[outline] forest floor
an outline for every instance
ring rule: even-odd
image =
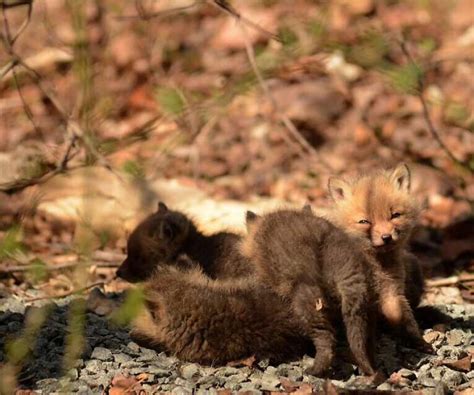
[[[0,364],[5,374],[9,353],[2,345],[24,326],[26,306],[57,302],[31,351],[32,358],[14,385],[50,393],[67,384],[81,391],[120,393],[156,389],[163,391],[215,388],[250,389],[306,393],[325,384],[301,373],[310,359],[275,367],[256,361],[249,366],[213,368],[187,364],[132,344],[125,330],[114,327],[100,310],[87,313],[86,348],[82,357],[64,379],[60,379],[68,306],[79,292],[86,300],[95,284],[112,298],[131,286],[115,278],[115,270],[123,258],[127,233],[162,200],[174,208],[185,210],[208,232],[226,228],[243,231],[245,209],[263,211],[286,204],[300,206],[308,201],[317,208],[329,205],[326,187],[328,177],[408,162],[411,169],[413,194],[426,208],[410,245],[421,260],[428,284],[424,303],[436,305],[455,319],[450,325],[425,332],[437,350],[437,356],[421,355],[385,335],[379,344],[379,361],[387,378],[378,388],[386,390],[466,391],[472,383],[474,276],[474,221],[471,210],[474,199],[474,14],[472,0],[401,1],[347,0],[316,2],[306,0],[234,2],[235,10],[226,1],[135,1],[35,1],[31,18],[27,19],[27,5],[1,9],[4,46],[0,48],[0,312]],[[343,360],[331,383],[346,388],[358,385],[352,366]],[[25,20],[29,22],[15,41],[14,36]]]

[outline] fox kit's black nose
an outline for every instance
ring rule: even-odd
[[[381,238],[384,243],[385,244],[389,244],[392,240],[392,235],[390,234],[382,234]]]

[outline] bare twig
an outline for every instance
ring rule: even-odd
[[[56,299],[63,298],[76,294],[80,294],[81,293],[97,286],[103,286],[112,280],[113,278],[111,280],[107,281],[102,281],[96,282],[86,286],[56,295],[47,296],[43,296],[31,298],[26,299],[25,302],[32,302],[42,300]]]
[[[279,42],[282,42],[282,39],[277,35],[273,33],[266,30],[259,25],[244,16],[240,13],[226,0],[207,0],[220,9],[224,11],[230,15],[237,20],[250,27]]]
[[[4,267],[0,266],[0,273],[6,273],[4,274],[13,273],[19,273],[28,271],[33,270],[39,266],[32,264],[34,265],[22,265],[10,266]],[[41,268],[48,271],[62,270],[72,268],[84,263],[83,261],[77,260],[72,262],[66,262],[58,264],[45,266]],[[115,268],[120,266],[121,261],[117,261],[113,262],[107,261],[99,262],[95,261],[87,264],[84,266],[94,266],[104,268]]]
[[[204,1],[202,0],[195,1],[188,5],[169,9],[157,12],[150,13],[146,12],[146,11],[141,1],[137,0],[135,4],[137,11],[137,15],[120,15],[115,18],[120,20],[131,19],[139,19],[148,20],[161,17],[165,17],[177,13],[191,9]]]
[[[427,280],[425,284],[429,287],[436,287],[451,286],[460,284],[466,282],[474,281],[474,274],[462,273],[464,274],[462,274],[458,276],[453,276],[446,278],[437,279],[431,280]]]
[[[423,116],[427,125],[428,129],[433,137],[437,142],[440,147],[450,159],[458,165],[462,167],[472,173],[474,172],[469,166],[455,156],[446,145],[440,136],[440,133],[434,125],[431,118],[427,103],[424,96],[424,82],[421,77],[418,82],[418,88],[416,91],[416,95],[421,103],[423,112]],[[417,64],[411,54],[407,47],[406,43],[402,40],[399,41],[401,50],[409,61],[415,65]]]

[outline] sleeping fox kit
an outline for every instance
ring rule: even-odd
[[[294,314],[299,320],[302,327],[302,334],[312,339],[317,353],[313,366],[307,372],[320,377],[327,371],[333,361],[335,345],[335,333],[332,322],[341,312],[350,348],[361,370],[368,375],[375,373],[372,352],[369,342],[369,321],[373,316],[373,308],[376,296],[372,292],[370,285],[370,266],[366,261],[365,255],[345,232],[337,228],[329,222],[313,215],[307,210],[280,210],[261,216],[248,211],[247,216],[248,235],[242,242],[242,252],[255,265],[256,275],[259,281],[275,291],[289,303]]]
[[[382,313],[391,324],[402,324],[410,338],[421,348],[427,351],[432,350],[422,339],[411,309],[418,306],[423,292],[423,278],[420,266],[415,256],[408,252],[406,246],[411,232],[418,220],[419,208],[415,200],[410,195],[410,171],[404,163],[388,171],[382,170],[348,181],[338,178],[331,178],[328,183],[330,193],[335,203],[334,207],[324,216],[355,238],[369,256],[374,257],[369,261],[374,262],[374,283],[380,294],[380,301]]]
[[[273,292],[259,286],[243,275],[250,272],[247,260],[241,255],[238,246],[239,236],[229,233],[206,236],[199,233],[190,220],[178,211],[171,211],[161,202],[158,211],[140,223],[130,236],[128,242],[128,256],[118,271],[119,275],[129,281],[146,281],[144,288],[145,306],[132,324],[132,337],[139,342],[153,348],[163,348],[184,360],[210,364],[220,364],[253,355],[278,361],[301,357],[311,345],[309,341],[300,335],[301,331],[287,303]]]
[[[168,265],[156,269],[151,279],[144,284],[145,307],[133,322],[132,338],[149,347],[165,349],[181,359],[207,364],[221,364],[255,355],[258,359],[267,358],[275,362],[301,358],[311,345],[303,336],[297,320],[292,317],[292,313],[287,303],[276,294],[246,279],[224,280],[214,280],[205,275],[200,268],[182,269]]]
[[[127,245],[127,257],[118,270],[117,275],[131,282],[142,281],[150,277],[158,263],[175,265],[181,261],[184,264],[191,262],[198,263],[205,274],[212,278],[231,278],[249,274],[251,269],[249,262],[240,253],[238,249],[238,242],[242,239],[239,235],[228,232],[220,232],[208,236],[199,231],[194,223],[184,214],[178,211],[169,210],[165,204],[160,201],[157,211],[149,216],[136,227],[129,237]],[[188,259],[179,260],[179,255],[185,255]]]

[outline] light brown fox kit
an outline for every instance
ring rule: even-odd
[[[382,313],[391,324],[403,326],[415,343],[426,351],[431,349],[422,340],[419,329],[413,317],[412,309],[419,304],[423,290],[423,279],[419,263],[415,257],[407,251],[406,246],[413,228],[417,222],[420,209],[409,193],[410,187],[410,171],[404,163],[388,171],[381,170],[365,176],[361,176],[351,181],[347,181],[340,178],[331,178],[327,187],[336,205],[325,215],[328,219],[354,237],[358,239],[363,249],[375,259],[374,281],[381,293],[380,303]]]
[[[289,301],[294,315],[300,320],[303,334],[311,338],[317,352],[315,361],[308,373],[318,376],[323,375],[331,365],[334,356],[335,338],[333,323],[334,319],[342,315],[350,348],[358,364],[364,373],[369,375],[374,374],[372,349],[369,342],[370,334],[375,298],[370,286],[370,265],[366,262],[365,255],[344,231],[337,228],[329,222],[313,215],[306,210],[282,210],[259,216],[251,212],[247,213],[248,234],[242,244],[242,251],[255,266],[257,279],[263,284],[268,286]]]

